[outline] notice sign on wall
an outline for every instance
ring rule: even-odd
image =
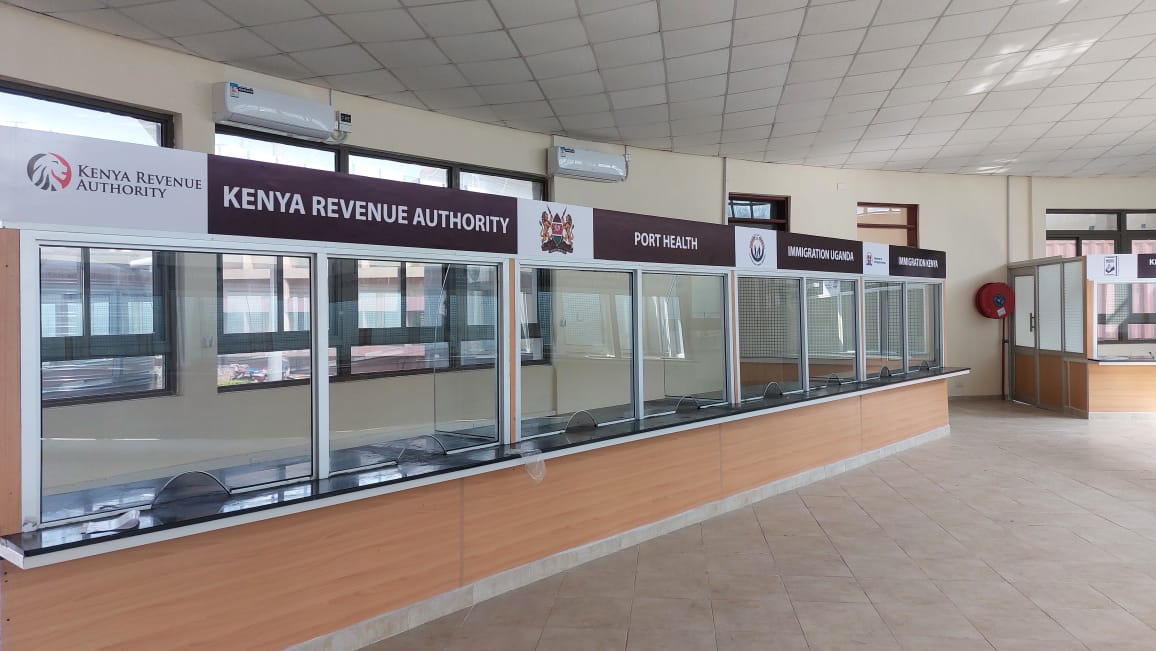
[[[863,272],[862,259],[863,247],[862,242],[783,232],[777,236],[778,263],[779,269],[858,274]]]
[[[509,197],[435,188],[413,184],[215,156],[208,157],[208,232],[214,234],[446,249],[514,254],[517,250],[517,200]]]
[[[594,254],[597,259],[659,263],[722,266],[730,267],[735,265],[733,228],[722,225],[594,209]]]

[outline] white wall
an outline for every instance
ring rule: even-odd
[[[920,204],[920,245],[948,252],[946,363],[973,367],[973,375],[951,382],[952,394],[997,395],[1000,387],[999,324],[974,315],[971,295],[982,282],[1005,280],[1004,263],[1043,254],[1043,213],[1050,208],[1156,208],[1156,185],[1145,179],[1037,179],[837,170],[730,160],[725,171],[723,159],[665,153],[631,147],[631,177],[623,184],[606,184],[560,179],[553,184],[553,199],[604,208],[706,221],[721,221],[724,191],[791,195],[793,231],[847,238],[856,237],[854,206],[859,201]],[[4,5],[0,7],[0,39],[7,52],[42,52],[51,43],[51,56],[5,57],[0,63],[1,77],[176,114],[178,147],[211,151],[210,86],[215,81],[232,80],[326,100],[329,91],[238,69],[100,33]],[[351,145],[539,174],[545,171],[545,148],[556,142],[621,151],[621,145],[597,145],[477,123],[335,92],[334,104],[354,115],[356,130],[349,141]]]

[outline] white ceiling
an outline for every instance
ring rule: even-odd
[[[269,74],[480,121],[522,129],[680,152],[774,162],[863,169],[1062,176],[1156,175],[1156,0],[162,0],[0,0],[82,25]]]

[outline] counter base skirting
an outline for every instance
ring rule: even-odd
[[[638,544],[789,491],[844,473],[898,453],[950,435],[949,424],[900,441],[788,477],[699,506],[689,510],[598,541],[573,548],[476,581],[472,583],[290,647],[286,651],[353,651],[386,638],[394,636],[480,602]],[[1156,414],[1143,414],[1154,419]]]
[[[1105,412],[1087,412],[1085,417],[1089,420],[1098,421],[1129,421],[1156,422],[1156,412]]]

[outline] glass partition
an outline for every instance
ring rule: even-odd
[[[334,258],[329,260],[331,381],[330,388],[330,459],[331,473],[395,462],[405,447],[416,446],[440,452],[495,443],[498,439],[497,422],[498,279],[497,266]]]
[[[913,371],[925,366],[929,368],[942,367],[941,317],[941,285],[929,283],[907,283],[907,350],[908,368]]]
[[[292,306],[311,303],[310,258],[265,255],[236,257],[250,264],[221,263],[227,255],[205,252],[43,246],[41,250],[42,520],[46,522],[150,504],[158,489],[172,477],[190,471],[206,471],[231,490],[312,476],[312,411],[310,321]],[[238,365],[233,355],[245,356],[244,391],[228,386]]]
[[[1150,282],[1096,284],[1097,359],[1151,359],[1156,351],[1156,283]]]
[[[1085,311],[1084,302],[1085,298],[1084,291],[1085,273],[1083,261],[1064,262],[1063,269],[1063,284],[1064,298],[1063,303],[1064,321],[1063,328],[1064,348],[1065,352],[1084,353],[1084,319]]]
[[[899,282],[877,282],[871,281],[865,283],[864,293],[865,363],[865,377],[874,378],[890,374],[902,374],[904,370],[903,342],[904,338],[902,315],[903,284]]]
[[[679,404],[703,406],[726,402],[725,299],[725,279],[720,276],[654,273],[643,273],[642,278],[642,337],[644,356],[643,380],[645,415],[675,412]]]
[[[758,399],[768,394],[783,393],[802,390],[800,320],[800,279],[791,278],[739,277],[738,283],[739,359],[742,400]]]
[[[858,282],[853,280],[823,279],[806,279],[807,358],[809,382],[812,388],[855,381],[857,377],[857,357],[856,318],[858,299],[857,294]]]
[[[565,269],[523,268],[518,318],[523,342],[523,363],[521,383],[521,438],[564,430],[581,422],[602,424],[633,418],[633,318],[632,273],[615,271],[584,271]],[[533,353],[540,346],[543,352],[539,357]],[[536,300],[529,297],[534,289],[537,293]]]

